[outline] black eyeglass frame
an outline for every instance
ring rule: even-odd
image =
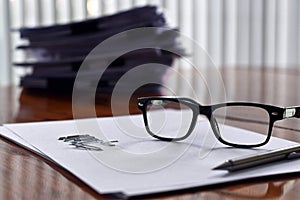
[[[206,116],[210,123],[210,125],[216,138],[222,143],[233,147],[244,148],[250,148],[262,146],[268,143],[271,137],[273,126],[275,122],[284,119],[293,117],[300,118],[300,107],[297,106],[293,107],[281,107],[270,105],[258,103],[250,102],[233,102],[223,103],[211,105],[204,105],[204,106],[192,99],[184,97],[155,96],[151,97],[144,97],[138,98],[138,108],[142,111],[145,127],[148,133],[153,137],[163,141],[180,141],[185,139],[191,134],[194,129],[196,125],[198,115],[202,115]],[[257,144],[239,144],[228,142],[224,140],[219,132],[217,123],[215,119],[212,114],[215,110],[223,107],[227,107],[230,106],[244,106],[255,107],[263,109],[268,112],[269,118],[269,124],[268,131],[266,139],[262,142]],[[147,106],[154,100],[159,100],[173,102],[177,103],[182,104],[189,107],[193,111],[193,115],[190,127],[189,127],[188,131],[184,136],[177,138],[162,137],[157,135],[151,131],[148,124],[147,113]]]

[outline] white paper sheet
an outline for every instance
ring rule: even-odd
[[[164,142],[158,141],[149,136],[144,129],[141,115],[126,117],[89,119],[52,122],[9,124],[4,125],[9,131],[0,128],[0,134],[45,155],[71,172],[101,194],[114,193],[123,193],[129,196],[147,194],[222,183],[256,177],[300,171],[300,160],[291,160],[278,163],[274,163],[234,173],[211,170],[228,159],[296,144],[290,141],[274,138],[265,146],[257,149],[241,149],[228,147],[215,140],[208,123],[204,120],[200,119],[195,130],[187,140],[179,142]],[[103,147],[104,151],[94,152],[75,149],[66,143],[56,140],[60,137],[79,133],[83,134],[87,133],[99,137],[106,137],[103,139],[116,139],[120,141],[116,147]],[[226,126],[226,130],[238,135],[249,135],[257,133]],[[129,132],[132,126],[133,133]],[[129,119],[133,124],[129,123]]]
[[[25,148],[31,151],[33,151],[38,154],[44,157],[45,155],[40,151],[36,148],[27,142],[19,136],[15,134],[11,131],[4,127],[0,126],[0,135],[11,141],[16,143]]]

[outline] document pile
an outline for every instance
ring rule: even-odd
[[[120,78],[130,70],[137,66],[149,63],[162,64],[160,65],[149,65],[148,73],[138,74],[139,78],[143,80],[143,76],[151,76],[161,82],[167,68],[158,66],[171,66],[176,56],[176,55],[162,49],[168,48],[177,51],[181,50],[180,45],[176,43],[177,36],[174,31],[168,28],[166,22],[164,15],[158,11],[156,7],[152,6],[145,6],[121,12],[116,14],[83,21],[60,25],[30,28],[22,28],[18,30],[22,39],[28,43],[17,46],[17,49],[26,53],[26,60],[14,63],[17,67],[32,68],[31,72],[22,77],[20,85],[24,88],[34,88],[55,91],[72,91],[75,79],[79,69],[89,53],[99,44],[109,38],[125,31],[131,30],[144,27],[154,27],[163,28],[162,31],[148,31],[147,34],[138,34],[134,39],[130,40],[124,37],[124,43],[118,43],[114,46],[108,46],[104,53],[98,51],[84,64],[88,66],[88,70],[84,71],[88,81],[96,80],[98,84],[97,88],[97,92],[110,93]],[[149,46],[152,48],[144,48],[136,49],[120,54],[120,49],[124,47],[128,48],[132,41],[140,46]],[[160,89],[158,84],[153,84],[144,87],[140,92],[156,92]],[[107,69],[101,77],[96,77],[95,71]],[[125,88],[129,88],[133,81],[128,81],[122,85]],[[112,58],[117,58],[112,61],[110,62]]]

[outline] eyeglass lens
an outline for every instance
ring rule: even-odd
[[[267,139],[269,128],[269,124],[270,118],[268,112],[264,109],[258,107],[246,106],[228,106],[222,107],[217,109],[213,111],[212,115],[218,123],[219,134],[224,141],[235,144],[244,145],[254,145],[262,143]],[[234,132],[227,130],[229,128],[226,126],[224,124],[244,129],[251,130],[249,131],[239,130]],[[261,133],[262,134],[253,133],[255,132]]]
[[[179,138],[183,137],[187,134],[192,122],[193,116],[193,110],[187,106],[183,104],[176,102],[165,100],[151,100],[147,105],[147,118],[149,130],[154,134],[160,137],[169,138]]]

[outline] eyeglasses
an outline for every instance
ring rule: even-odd
[[[203,116],[203,118],[208,120],[213,133],[220,142],[226,145],[243,148],[258,147],[266,144],[270,139],[274,123],[279,120],[293,117],[300,118],[300,107],[288,107],[284,108],[271,105],[247,102],[234,102],[203,106],[191,99],[187,98],[167,97],[161,96],[159,97],[146,97],[138,98],[138,108],[142,111],[145,125],[147,132],[152,136],[160,140],[167,141],[178,141],[186,139],[191,134],[195,127],[199,116]],[[228,127],[222,125],[228,124],[242,128],[252,127],[250,128],[262,134],[258,134],[253,132],[241,132],[243,135],[232,134],[232,131],[225,131]]]

